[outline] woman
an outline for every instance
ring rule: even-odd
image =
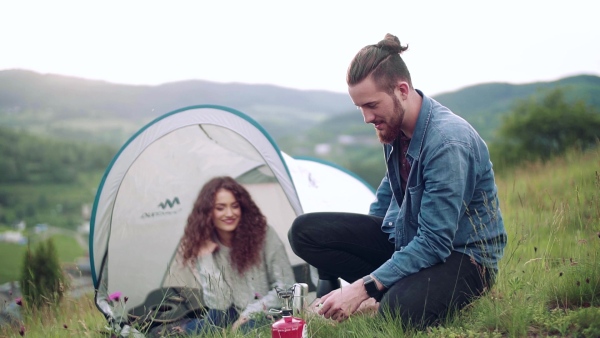
[[[245,188],[230,177],[216,177],[207,182],[201,190],[187,221],[179,252],[183,264],[191,269],[202,286],[204,305],[209,309],[204,318],[192,320],[178,328],[189,334],[196,334],[205,329],[232,326],[233,330],[241,329],[245,332],[257,325],[257,321],[266,319],[265,314],[272,308],[281,306],[274,287],[282,288],[291,286],[294,282],[293,273],[283,243],[273,229],[267,225],[266,218],[254,202]]]

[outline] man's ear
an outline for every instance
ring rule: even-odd
[[[405,81],[399,80],[396,85],[396,92],[397,90],[400,95],[400,97],[403,99],[407,99],[410,91],[410,87],[408,83]]]

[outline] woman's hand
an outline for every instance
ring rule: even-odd
[[[245,317],[240,317],[233,323],[232,327],[232,331],[234,331],[234,332],[238,330],[240,326],[244,324],[249,321],[249,318]]]

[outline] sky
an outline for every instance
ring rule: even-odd
[[[249,0],[229,1],[196,0],[192,1],[114,0],[94,1],[0,0],[0,70],[21,69],[125,84],[153,85],[186,80],[203,80],[227,83],[269,84],[303,90],[324,90],[347,93],[345,78],[347,68],[354,55],[364,46],[377,43],[389,32],[410,48],[402,55],[411,73],[414,86],[430,95],[453,91],[472,85],[491,82],[524,83],[555,80],[568,76],[582,74],[600,75],[600,26],[598,22],[599,4],[593,0],[547,1],[527,0],[480,1],[456,0],[407,1],[403,0],[335,1],[320,0],[286,1]]]

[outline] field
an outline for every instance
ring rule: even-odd
[[[21,268],[24,255],[27,249],[27,245],[22,245],[10,243],[0,243],[0,285],[12,281],[16,281],[20,279]],[[73,235],[59,234],[55,234],[51,236],[57,250],[59,260],[64,263],[75,263],[77,259],[84,256],[87,252],[76,240]],[[32,242],[35,244],[35,238]]]
[[[378,317],[357,316],[337,325],[319,317],[307,316],[309,337],[567,337],[600,337],[600,149],[585,153],[573,152],[551,162],[530,164],[497,176],[502,210],[509,237],[509,241],[494,288],[457,316],[449,318],[440,326],[417,331],[396,321],[385,321]],[[68,298],[59,309],[27,316],[23,325],[27,337],[110,337],[105,330],[106,322],[94,305],[91,295],[76,300]],[[20,327],[0,329],[0,336],[19,337]],[[271,337],[270,329],[266,327],[254,332],[256,337]],[[208,337],[243,337],[228,330]]]

